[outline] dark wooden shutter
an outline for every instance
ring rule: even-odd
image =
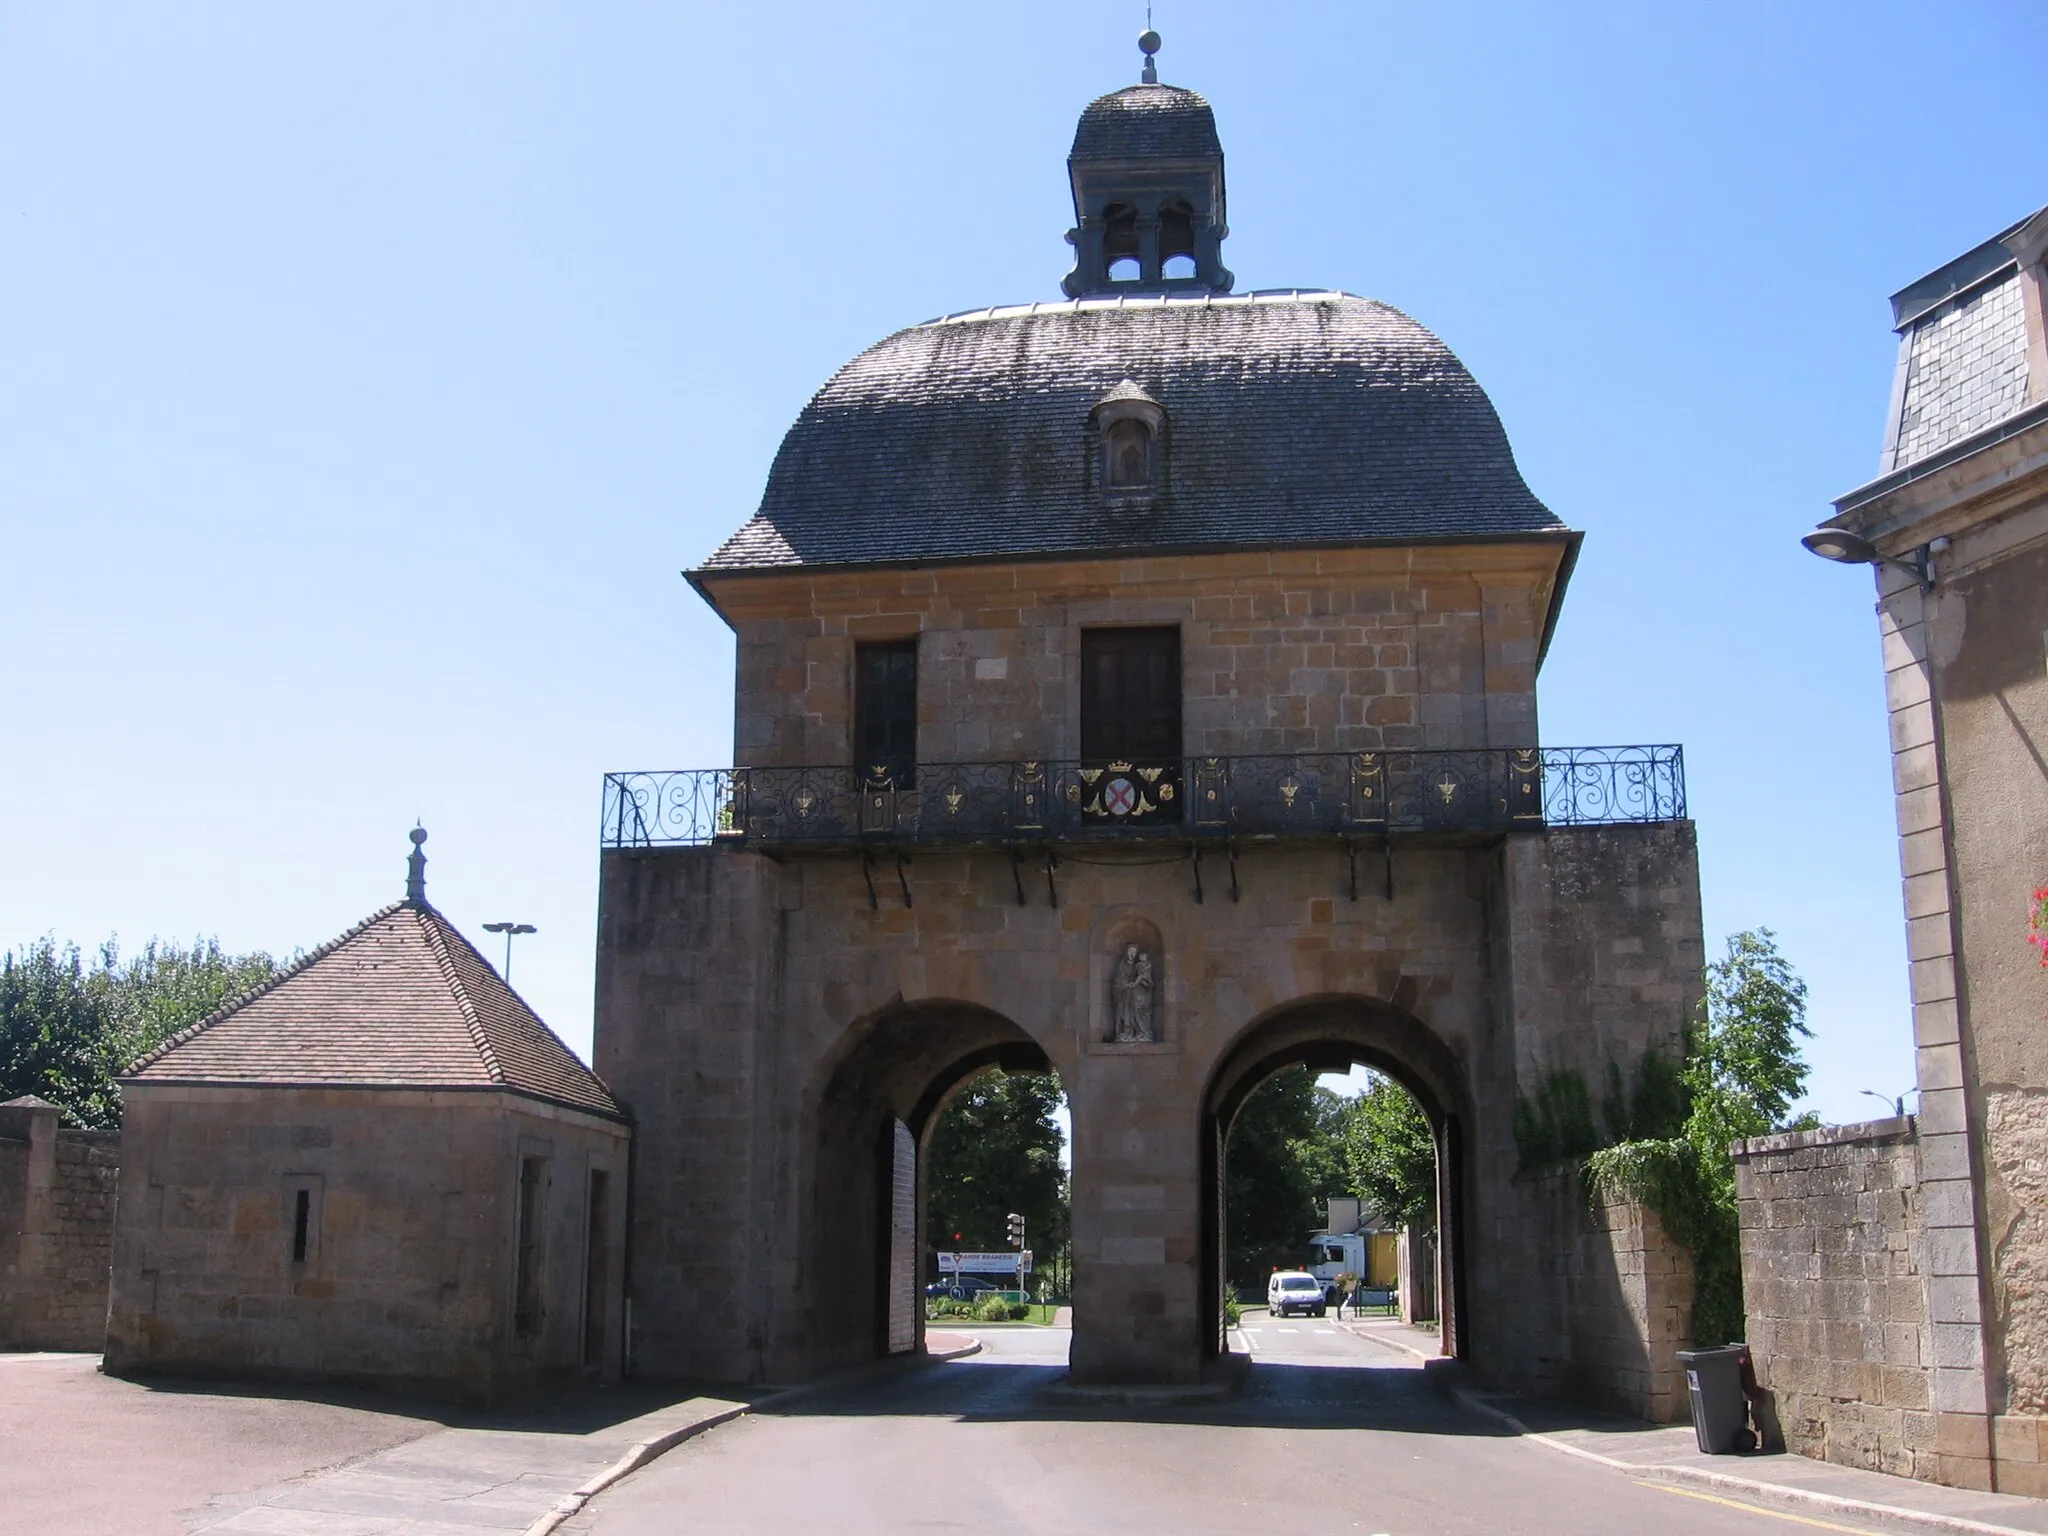
[[[1081,638],[1082,655],[1080,752],[1085,763],[1100,764],[1118,761],[1177,764],[1182,754],[1180,635],[1176,627],[1083,630]]]
[[[911,640],[857,644],[856,649],[854,767],[864,778],[890,780],[898,789],[912,786],[916,756],[917,696],[917,641]]]

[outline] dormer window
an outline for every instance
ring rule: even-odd
[[[1159,493],[1163,480],[1162,434],[1165,424],[1165,410],[1133,381],[1126,378],[1099,401],[1091,414],[1100,460],[1095,479],[1106,499],[1114,503],[1149,502]]]

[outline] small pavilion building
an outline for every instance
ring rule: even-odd
[[[366,1382],[488,1403],[558,1379],[617,1377],[624,1355],[622,1280],[630,1130],[616,1100],[424,895],[424,831],[415,829],[407,895],[137,1063],[126,1078],[123,1152],[105,1359],[109,1373],[178,1372]]]

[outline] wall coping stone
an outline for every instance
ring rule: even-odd
[[[1905,1115],[1846,1125],[1825,1127],[1810,1131],[1790,1132],[1736,1141],[1731,1144],[1730,1154],[1738,1160],[1815,1147],[1908,1140],[1916,1135],[1917,1116]]]

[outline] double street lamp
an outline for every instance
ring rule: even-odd
[[[505,935],[505,959],[503,975],[508,986],[511,979],[510,963],[513,937],[537,932],[536,925],[512,922],[495,922],[482,925],[485,932]]]

